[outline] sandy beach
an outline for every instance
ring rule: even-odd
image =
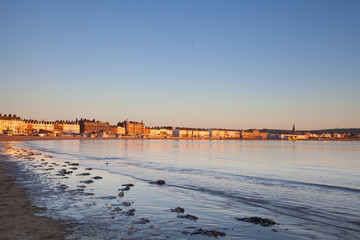
[[[46,210],[32,205],[31,204],[28,199],[26,190],[16,185],[16,181],[22,181],[19,179],[14,179],[6,174],[13,163],[5,161],[6,156],[0,154],[0,240],[27,239],[64,239],[69,232],[65,223],[41,216],[37,216],[34,214]]]

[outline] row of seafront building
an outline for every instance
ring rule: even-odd
[[[218,128],[205,129],[178,127],[174,128],[170,126],[162,127],[146,127],[144,121],[139,122],[126,120],[118,123],[115,125],[111,125],[107,122],[85,119],[70,121],[58,120],[53,122],[49,121],[43,121],[23,119],[15,115],[0,115],[0,134],[15,135],[30,134],[34,135],[39,134],[52,134],[56,135],[69,134],[82,134],[86,136],[123,136],[146,137],[161,138],[168,137],[191,138],[235,139],[273,139],[294,140],[317,139],[347,139],[347,134],[330,134],[324,133],[320,134],[310,133],[295,133],[295,125],[290,133],[282,134],[270,133],[253,129],[255,130],[216,129]]]

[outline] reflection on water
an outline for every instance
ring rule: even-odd
[[[19,147],[34,149],[46,154],[51,154],[55,157],[49,161],[56,161],[60,165],[67,161],[81,163],[77,172],[92,167],[91,176],[98,175],[104,178],[85,187],[89,195],[79,194],[69,197],[69,192],[63,192],[59,198],[56,190],[51,201],[45,198],[38,202],[53,210],[53,214],[59,215],[63,217],[70,216],[85,224],[94,223],[89,217],[97,220],[98,230],[94,231],[106,238],[119,237],[115,234],[132,224],[134,220],[128,216],[109,214],[116,204],[122,203],[118,196],[118,188],[125,183],[134,183],[135,187],[125,194],[127,201],[133,201],[137,216],[150,219],[151,224],[138,227],[138,231],[126,236],[131,239],[142,238],[188,238],[183,231],[192,232],[186,227],[217,228],[222,231],[226,231],[228,238],[268,239],[309,238],[321,239],[328,238],[358,238],[360,230],[359,224],[360,210],[358,203],[360,199],[360,142],[322,142],[242,141],[122,140],[69,140],[67,141],[41,141],[18,144]],[[87,178],[71,174],[68,179],[61,179],[53,174],[40,183],[53,189],[63,183],[73,190]],[[237,222],[235,217],[259,216],[272,218],[281,224],[270,228],[265,228],[242,222]],[[183,221],[168,210],[181,205],[190,213],[200,218],[197,222]],[[45,170],[24,162],[30,172],[41,175]],[[147,182],[163,178],[166,182],[165,186],[154,186]],[[99,196],[116,196],[116,199],[99,199]],[[104,221],[113,223],[110,233]],[[120,219],[122,222],[121,226],[117,224]],[[190,238],[196,239],[197,235]]]

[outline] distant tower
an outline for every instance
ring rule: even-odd
[[[296,133],[295,124],[293,124],[293,134],[295,134]]]

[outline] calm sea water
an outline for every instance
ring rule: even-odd
[[[191,141],[171,140],[167,141],[149,140],[68,140],[66,141],[37,141],[18,143],[17,147],[37,150],[43,154],[36,157],[35,161],[18,161],[21,172],[26,178],[25,184],[32,189],[32,200],[38,205],[49,208],[45,215],[79,223],[70,239],[201,239],[208,237],[187,234],[199,228],[225,232],[228,239],[360,239],[360,142],[335,142],[299,141],[295,142],[275,141]],[[239,221],[234,218],[258,216],[272,219],[278,224],[267,227]],[[179,206],[185,209],[185,214],[190,214],[198,217],[197,222],[177,217],[180,215],[169,210]],[[70,167],[78,167],[66,178],[56,175],[60,169],[70,170]],[[134,184],[130,191],[124,191],[124,198],[117,195],[126,183]],[[149,184],[149,181],[161,179],[166,180],[166,185],[161,186]],[[82,183],[96,176],[103,177],[89,184]],[[124,213],[130,209],[135,209],[134,216],[129,216]],[[141,218],[149,219],[150,223],[140,224]],[[64,162],[79,163],[79,166],[70,166]],[[129,201],[132,206],[123,206],[123,201]],[[87,177],[78,174],[89,172]],[[122,208],[117,212],[116,207]]]

